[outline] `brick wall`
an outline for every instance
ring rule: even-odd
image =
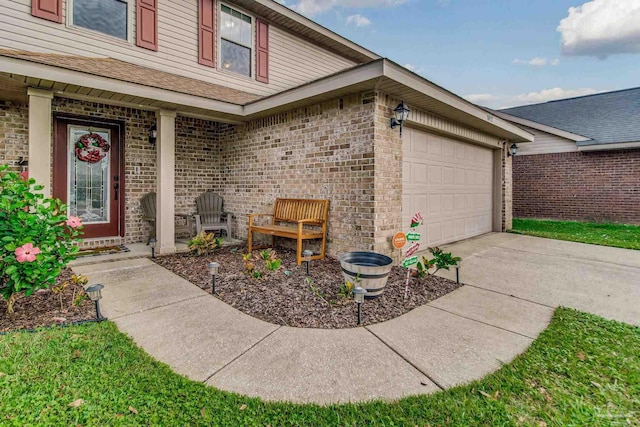
[[[359,94],[253,121],[238,127],[220,125],[220,168],[221,178],[216,189],[225,199],[226,209],[234,213],[234,234],[245,239],[247,232],[247,213],[270,212],[275,198],[309,198],[330,199],[328,250],[331,254],[356,249],[373,249],[375,231],[373,214],[374,202],[374,103]]]
[[[392,238],[394,234],[403,229],[401,221],[402,211],[402,193],[403,189],[402,180],[402,139],[398,128],[390,129],[390,118],[395,116],[393,110],[401,101],[382,93],[378,93],[376,97],[375,126],[375,213],[374,221],[375,227],[375,251],[386,254],[395,258],[399,259],[399,252],[392,247]]]
[[[8,164],[13,171],[20,171],[18,163],[20,157],[28,158],[28,106],[9,102],[0,101],[0,164]]]
[[[514,216],[524,218],[542,218],[566,220],[617,222],[623,223],[640,224],[640,150],[622,150],[618,151],[561,153],[524,156],[516,156],[514,160]]]

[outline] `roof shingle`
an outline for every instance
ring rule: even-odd
[[[141,66],[110,58],[99,58],[31,52],[5,49],[0,49],[0,56],[9,57],[57,67],[118,80],[172,91],[240,105],[262,98],[262,96],[192,78],[186,77]]]
[[[591,138],[591,140],[578,142],[578,145],[608,144],[640,141],[640,87],[549,102],[504,109],[499,111],[518,117]]]

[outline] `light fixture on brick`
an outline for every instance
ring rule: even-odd
[[[516,155],[518,151],[518,147],[516,143],[513,143],[509,148],[507,155],[510,156],[516,156]]]
[[[157,126],[155,122],[154,123],[150,128],[149,131],[149,139],[148,139],[150,144],[155,147],[155,145],[157,141]]]
[[[403,100],[394,110],[395,117],[390,119],[390,125],[391,129],[395,129],[398,125],[400,128],[400,136],[402,136],[402,132],[403,124],[407,119],[409,115],[410,110]]]

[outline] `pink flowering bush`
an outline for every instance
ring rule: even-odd
[[[44,187],[35,184],[35,179],[25,179],[15,172],[9,171],[8,166],[2,165],[0,171],[0,294],[8,302],[8,312],[12,313],[16,295],[22,291],[27,297],[33,294],[36,290],[50,287],[66,265],[73,259],[79,248],[75,243],[79,241],[82,227],[80,218],[66,215],[66,206],[57,199],[45,198],[39,191]]]

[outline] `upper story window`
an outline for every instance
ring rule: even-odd
[[[225,5],[221,5],[220,45],[221,47],[220,51],[221,67],[225,70],[227,70],[251,77],[252,73],[252,69],[253,31],[252,18]]]
[[[72,19],[73,25],[96,31],[125,40],[128,40],[128,2],[125,0],[73,0],[71,3],[73,8],[72,15]]]

